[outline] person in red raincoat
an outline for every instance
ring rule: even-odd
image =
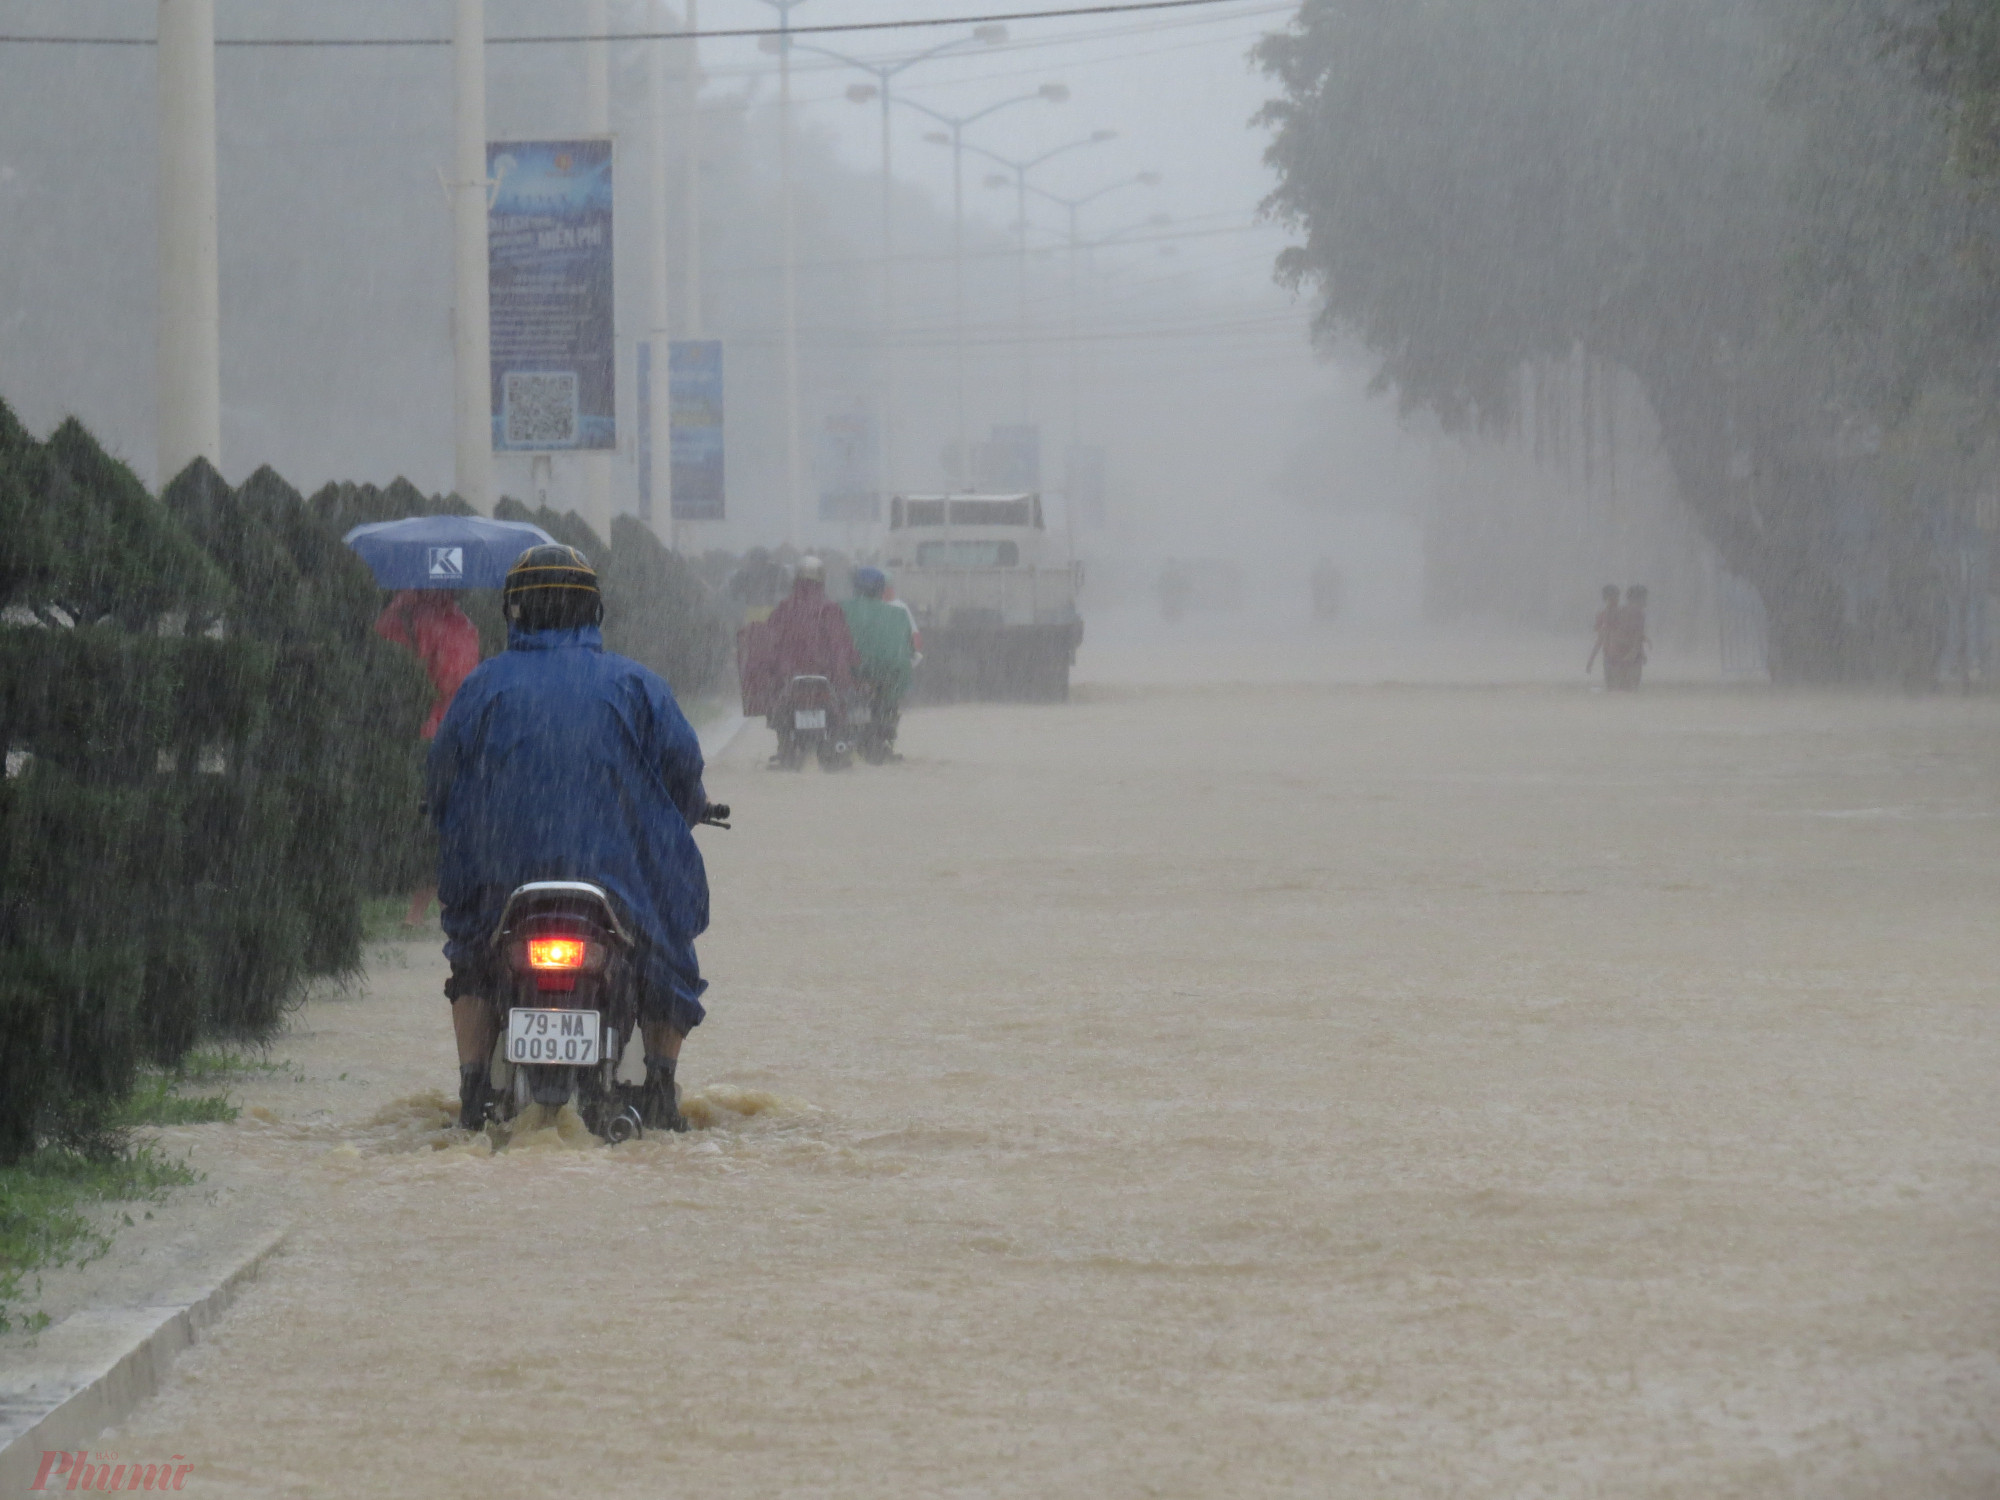
[[[746,628],[741,643],[745,712],[762,712],[778,737],[778,750],[771,763],[774,768],[799,769],[803,752],[791,728],[795,711],[823,707],[832,717],[821,726],[835,733],[817,749],[823,766],[833,770],[844,761],[845,750],[834,748],[847,704],[854,700],[860,659],[842,609],[826,595],[823,562],[808,555],[797,562],[792,589],[763,622]],[[832,698],[824,702],[816,689],[804,689],[795,702],[789,686],[798,676],[827,678]]]
[[[395,593],[374,624],[377,635],[411,650],[421,661],[434,689],[433,703],[419,734],[426,746],[433,738],[461,684],[480,663],[480,646],[477,628],[461,609],[455,592],[444,590],[405,590]],[[423,872],[417,875],[404,925],[415,929],[423,924],[435,894],[435,849],[428,846],[416,856],[424,861]]]
[[[827,676],[844,701],[852,691],[859,657],[841,607],[826,595],[823,563],[809,555],[799,560],[790,594],[776,606],[766,622],[766,646],[777,681],[781,685],[802,674]]]

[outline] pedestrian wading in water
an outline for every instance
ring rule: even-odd
[[[1622,603],[1617,585],[1606,585],[1602,591],[1603,605],[1595,620],[1595,643],[1585,671],[1590,672],[1601,655],[1603,661],[1605,688],[1611,691],[1631,691],[1639,689],[1650,642],[1646,634],[1645,610],[1648,590],[1645,585],[1633,585],[1625,589]]]

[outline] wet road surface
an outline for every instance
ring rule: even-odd
[[[738,827],[702,835],[716,892],[710,1020],[689,1043],[683,1074],[708,1129],[605,1151],[542,1143],[489,1156],[437,1127],[454,1074],[437,960],[419,946],[384,951],[364,993],[314,1003],[278,1049],[296,1069],[247,1085],[240,1123],[167,1133],[251,1199],[284,1202],[297,1224],[288,1251],[103,1451],[188,1455],[190,1495],[1989,1496],[2000,1492],[2000,1099],[1993,954],[2000,883],[2000,710],[1989,704],[1671,690],[1626,700],[1547,689],[1273,687],[1090,689],[1067,708],[963,707],[908,716],[904,765],[835,777],[765,773],[768,735],[754,726],[710,778]]]

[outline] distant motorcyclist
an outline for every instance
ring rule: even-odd
[[[889,759],[899,722],[900,704],[909,687],[916,653],[912,617],[907,608],[886,601],[887,576],[875,567],[860,567],[853,572],[854,597],[840,604],[860,661],[856,674],[871,713],[867,736],[856,736],[869,760]]]
[[[649,1128],[682,1128],[675,1075],[681,1043],[705,1015],[694,940],[707,926],[710,905],[704,863],[691,832],[707,807],[699,742],[665,682],[648,668],[602,648],[602,603],[595,572],[583,554],[567,546],[541,545],[524,552],[507,575],[504,597],[510,648],[482,664],[463,682],[438,731],[428,761],[428,803],[440,835],[439,891],[451,973],[447,983],[461,1068],[461,1123],[475,1129],[483,1118],[493,1037],[488,1000],[507,979],[490,943],[509,893],[532,880],[580,880],[601,886],[633,932],[647,1078],[641,1115]]]
[[[774,608],[766,622],[774,665],[780,682],[802,675],[825,676],[843,698],[852,692],[859,660],[843,609],[826,595],[824,563],[810,554],[799,559],[790,593]]]

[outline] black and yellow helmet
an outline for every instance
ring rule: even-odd
[[[588,558],[577,549],[562,544],[541,544],[525,550],[508,570],[503,591],[503,609],[508,620],[530,630],[573,628],[601,623],[603,611],[597,576]]]

